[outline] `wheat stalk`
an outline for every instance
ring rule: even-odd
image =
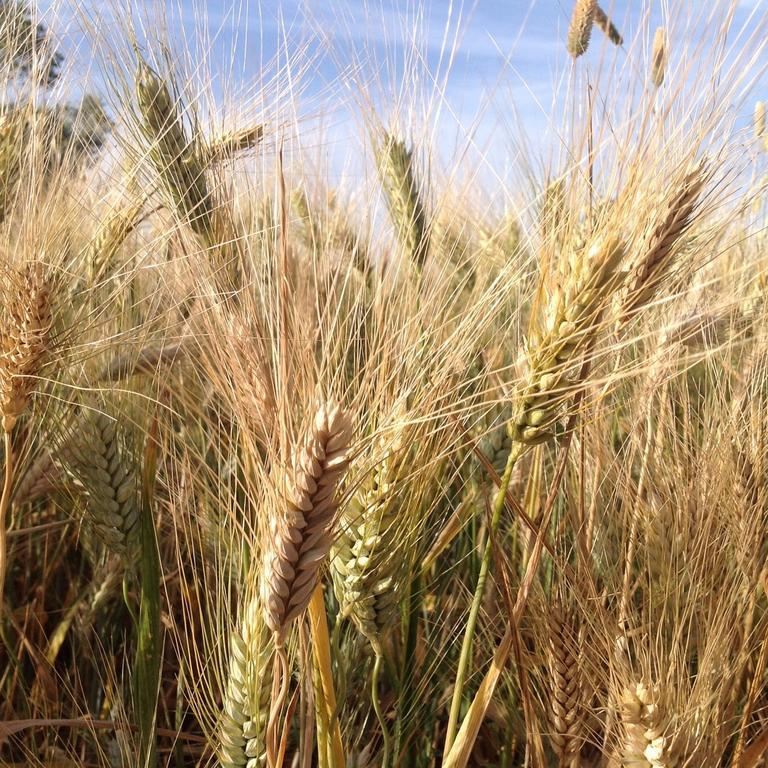
[[[281,645],[291,621],[304,612],[317,581],[319,572],[331,548],[337,505],[336,491],[349,463],[348,453],[352,427],[349,414],[334,403],[328,402],[318,408],[311,430],[304,444],[294,455],[291,470],[286,481],[285,508],[270,520],[270,535],[265,553],[262,592],[266,623],[275,636],[276,644]]]
[[[573,10],[568,31],[566,47],[570,55],[575,59],[585,53],[588,48],[597,8],[597,0],[576,0]]]
[[[414,165],[413,149],[408,149],[405,142],[385,133],[384,139],[377,151],[378,169],[385,192],[388,207],[402,244],[413,263],[419,269],[423,268],[429,253],[429,229],[427,213],[421,195]]]
[[[580,751],[584,741],[583,704],[583,696],[580,663],[579,633],[576,618],[573,612],[566,609],[558,600],[552,607],[549,617],[549,660],[552,730],[550,739],[558,757],[561,768],[577,768],[580,764]]]
[[[614,45],[619,46],[623,45],[623,38],[619,31],[612,21],[601,7],[598,4],[595,9],[594,22],[603,32]]]
[[[658,88],[663,84],[668,60],[668,54],[666,33],[663,27],[656,28],[654,36],[652,53],[651,78],[654,85]]]

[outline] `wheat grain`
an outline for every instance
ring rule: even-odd
[[[596,0],[576,0],[571,17],[567,38],[567,49],[570,55],[575,59],[584,54],[588,48],[593,24],[595,20],[597,5]]]
[[[266,623],[280,645],[292,620],[304,612],[316,584],[319,572],[330,550],[337,507],[336,491],[349,463],[348,451],[351,434],[351,420],[348,413],[329,401],[318,408],[312,427],[303,446],[294,454],[291,470],[286,480],[285,507],[270,520],[271,528],[264,561],[262,592]]]
[[[671,754],[670,741],[665,735],[661,724],[662,720],[654,689],[642,683],[637,683],[624,689],[620,702],[620,710],[623,732],[620,759],[620,764],[637,768],[675,768],[678,764]]]
[[[262,141],[264,134],[264,128],[261,124],[235,131],[215,139],[207,149],[207,157],[209,162],[219,162],[230,159],[240,153],[253,149]]]

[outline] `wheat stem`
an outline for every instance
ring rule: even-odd
[[[336,711],[336,699],[333,682],[329,637],[322,585],[318,584],[315,588],[308,607],[308,612],[312,634],[313,657],[321,688],[315,695],[321,700],[319,706],[325,707],[324,719],[327,723],[330,744],[328,751],[332,757],[331,764],[332,768],[344,768],[346,764],[341,736],[339,721]],[[318,751],[326,749],[324,745],[318,744]]]
[[[373,707],[381,729],[383,745],[383,751],[381,761],[380,768],[388,768],[391,749],[391,740],[389,734],[385,716],[382,708],[378,690],[383,660],[383,655],[379,652],[375,654],[375,659],[371,679],[371,696]]]
[[[0,603],[4,592],[7,557],[7,541],[6,518],[11,499],[13,475],[13,459],[11,435],[10,431],[4,431],[5,462],[4,481],[2,495],[0,498]]]
[[[481,565],[463,638],[455,681],[445,741],[444,754],[449,754],[455,738],[471,656],[472,645],[489,571],[494,537],[497,531],[504,505],[507,492],[515,465],[524,450],[522,443],[515,443],[509,454],[503,475],[494,501],[493,512],[490,528],[482,559]]]

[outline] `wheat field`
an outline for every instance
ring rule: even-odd
[[[345,88],[306,96],[300,83],[318,67],[311,48],[285,37],[279,59],[243,89],[217,85],[215,49],[200,6],[194,36],[175,37],[154,3],[110,3],[109,22],[76,0],[62,3],[89,44],[89,75],[77,74],[48,15],[22,1],[0,1],[0,400],[2,489],[0,505],[0,765],[60,768],[440,768],[765,768],[768,764],[768,165],[768,5],[717,1],[698,4],[642,2],[629,30],[608,2],[567,0],[550,35],[560,54],[545,143],[527,140],[522,125],[505,118],[503,140],[484,144],[469,124],[448,153],[438,113],[449,110],[445,83],[414,44],[396,88],[363,68],[366,50],[331,52],[346,69]],[[340,109],[361,140],[341,146],[322,122]],[[497,88],[485,108],[510,116],[509,90]],[[408,3],[403,24],[421,12]]]

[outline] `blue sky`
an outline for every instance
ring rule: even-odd
[[[102,21],[102,29],[119,28],[118,20],[128,10],[152,39],[162,25],[157,20],[164,17],[176,46],[184,48],[184,41],[207,41],[192,60],[208,55],[204,69],[213,71],[218,95],[255,88],[286,62],[285,49],[312,63],[295,81],[301,67],[294,63],[291,78],[282,78],[282,87],[301,88],[300,114],[316,117],[328,111],[324,124],[332,144],[341,151],[360,128],[351,117],[355,109],[337,110],[340,102],[359,106],[363,94],[369,94],[385,122],[399,96],[416,108],[417,120],[431,126],[436,143],[449,151],[458,136],[472,132],[478,145],[491,146],[523,130],[535,151],[543,153],[557,130],[558,95],[563,93],[572,66],[563,45],[573,0],[479,0],[463,3],[446,0],[158,0],[39,0],[38,6],[57,33],[75,71],[85,71],[94,59],[94,48],[82,31],[83,21]],[[711,5],[708,0],[602,0],[628,42],[640,33],[647,42],[656,27],[667,22],[670,5],[684,16],[700,17]],[[594,42],[579,67],[632,67],[627,51],[615,51],[595,29]],[[741,28],[750,15],[766,18],[768,0],[742,0],[736,9],[734,27]],[[418,85],[402,82],[403,72],[418,72]],[[630,52],[636,62],[642,53],[642,46]],[[762,93],[768,99],[768,84],[763,76]],[[766,66],[765,55],[756,62],[756,68]],[[444,93],[444,99],[429,98],[438,90]],[[744,121],[752,107],[744,104]]]

